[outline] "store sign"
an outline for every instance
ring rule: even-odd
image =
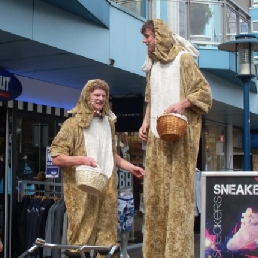
[[[5,70],[0,68],[0,101],[8,101],[14,99],[15,99],[21,95],[22,91],[22,86],[19,80],[12,74]]]
[[[52,161],[52,157],[50,151],[50,147],[46,147],[46,178],[58,178],[59,176],[59,167],[53,165]]]
[[[258,257],[258,200],[258,172],[218,172],[202,172],[202,202],[201,225],[201,243],[200,258],[209,258],[216,257],[225,258]]]

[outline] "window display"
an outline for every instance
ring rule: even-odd
[[[226,144],[225,137],[226,139],[225,130],[225,126],[211,123],[207,123],[205,127],[205,143],[206,141],[205,152],[206,156],[205,171],[218,171],[227,170],[226,164],[225,147],[225,142]]]

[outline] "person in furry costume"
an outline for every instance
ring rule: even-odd
[[[68,231],[67,236],[68,244],[73,245],[92,245],[111,246],[117,243],[117,199],[116,166],[131,172],[140,179],[143,175],[145,170],[123,159],[116,153],[115,140],[115,125],[116,118],[109,108],[109,86],[104,80],[95,79],[87,82],[82,91],[77,104],[75,108],[70,111],[74,116],[67,119],[63,124],[59,132],[54,139],[51,146],[51,155],[53,159],[53,164],[61,167],[62,171],[64,188],[64,198],[66,206],[68,218]],[[78,188],[76,184],[76,167],[81,166],[88,166],[92,169],[99,167],[106,175],[109,178],[106,189],[100,196],[90,194]],[[99,254],[98,257],[107,257]]]
[[[147,141],[146,150],[146,162],[144,182],[144,190],[145,218],[143,248],[143,258],[153,257],[158,258],[185,258],[194,257],[194,176],[198,153],[202,119],[202,115],[208,112],[212,104],[211,91],[208,83],[201,73],[194,60],[198,55],[198,51],[187,41],[178,35],[171,32],[165,22],[159,19],[148,20],[142,27],[143,41],[148,48],[148,55],[142,69],[146,72],[147,83],[146,87],[145,100],[147,104],[144,120],[139,132],[139,136],[143,141]],[[156,128],[157,118],[165,113],[174,113],[185,116],[188,122],[185,135],[175,142],[164,141],[160,138]]]

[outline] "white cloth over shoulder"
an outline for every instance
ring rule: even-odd
[[[174,40],[176,45],[181,46],[185,49],[185,51],[189,53],[189,54],[193,56],[193,58],[197,58],[199,56],[199,52],[192,44],[192,43],[187,40],[179,35],[175,33],[172,33],[172,36]]]

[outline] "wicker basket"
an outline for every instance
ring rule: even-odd
[[[76,184],[78,188],[90,194],[95,195],[100,195],[106,188],[108,180],[108,177],[104,174],[97,168],[93,168],[88,166],[80,166],[76,168],[76,175],[75,173],[76,180]]]
[[[157,131],[161,139],[167,141],[176,141],[184,135],[186,131],[187,125],[187,120],[185,116],[182,116],[178,114],[174,114],[170,113],[172,114],[164,114],[158,118],[157,123]]]

